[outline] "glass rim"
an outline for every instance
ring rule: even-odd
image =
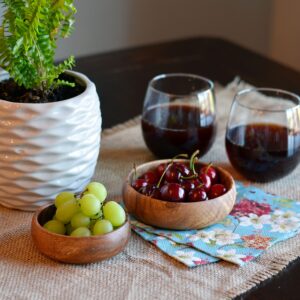
[[[166,95],[170,96],[187,97],[197,93],[197,90],[192,93],[188,94],[182,94],[170,93],[162,91],[158,89],[153,86],[153,83],[158,81],[159,80],[172,77],[181,77],[192,78],[200,80],[208,84],[208,88],[202,89],[204,90],[199,90],[198,92],[205,92],[209,90],[213,90],[214,89],[214,85],[213,81],[205,77],[196,74],[188,73],[182,73],[178,72],[180,73],[165,73],[154,76],[149,82],[148,84],[148,88],[150,88],[156,92]]]
[[[262,87],[258,88],[247,88],[240,91],[235,94],[233,102],[237,102],[237,104],[245,108],[252,110],[262,111],[269,112],[285,112],[291,109],[294,109],[300,106],[300,96],[295,93],[287,91],[282,89],[265,87]],[[296,104],[295,101],[293,106],[285,109],[273,109],[257,107],[241,103],[240,99],[242,95],[251,93],[256,91],[257,92],[261,91],[272,92],[288,96],[294,99],[283,99],[285,100],[289,100],[293,101],[294,100],[298,100]]]

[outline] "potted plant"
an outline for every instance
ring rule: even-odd
[[[0,29],[0,66],[3,70],[0,75],[0,204],[7,207],[25,210],[32,210],[48,201],[52,201],[59,192],[68,189],[75,192],[83,189],[90,180],[94,172],[100,147],[101,119],[100,106],[95,86],[85,75],[76,72],[68,71],[74,64],[74,56],[69,58],[59,64],[54,63],[55,51],[58,38],[64,38],[69,36],[73,28],[75,8],[72,0],[3,0],[4,12]]]

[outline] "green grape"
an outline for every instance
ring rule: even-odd
[[[88,227],[90,224],[90,218],[86,216],[81,212],[79,212],[74,215],[73,216],[71,220],[71,226],[75,229],[79,227]]]
[[[71,225],[71,223],[69,223],[65,225],[66,230],[66,234],[68,235],[72,234],[71,233],[74,229]]]
[[[89,229],[93,232],[94,225],[95,225],[98,220],[99,222],[99,219],[94,219],[96,220],[91,220],[89,227]]]
[[[86,227],[80,227],[76,229],[70,234],[70,236],[77,237],[86,237],[91,236],[91,234],[90,230]]]
[[[96,214],[90,217],[92,220],[96,220],[100,218],[102,218],[103,214],[102,210],[100,208],[100,211]]]
[[[65,224],[69,223],[74,215],[78,212],[79,212],[79,207],[76,201],[77,200],[71,200],[69,201],[64,203],[59,206],[56,211],[55,218]]]
[[[57,195],[55,199],[54,203],[56,207],[57,208],[64,203],[70,201],[68,200],[72,200],[76,198],[75,197],[74,193],[69,192],[65,191],[66,192],[62,192]]]
[[[43,225],[44,228],[51,232],[64,235],[66,231],[65,227],[63,223],[57,220],[51,220],[49,221]]]
[[[95,224],[93,228],[93,234],[95,235],[99,235],[108,233],[112,231],[113,231],[113,226],[110,221],[104,219],[102,220],[98,220]]]
[[[98,199],[94,195],[90,194],[86,194],[81,198],[79,202],[81,210],[86,216],[90,217],[94,216],[100,212],[101,206],[101,205]]]
[[[122,225],[125,221],[126,217],[124,209],[118,203],[114,201],[110,201],[106,203],[105,203],[103,207],[103,214],[105,219],[110,221],[114,227],[117,227]]]
[[[86,187],[86,191],[91,194],[92,194],[97,197],[98,200],[102,203],[103,203],[107,196],[107,191],[105,187],[102,183],[96,182],[90,182]]]

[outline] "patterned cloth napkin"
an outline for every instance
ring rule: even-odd
[[[221,259],[241,266],[257,257],[274,244],[292,237],[296,235],[300,230],[300,202],[271,194],[265,192],[258,188],[237,183],[237,199],[234,207],[230,214],[223,221],[200,230],[195,230],[179,231],[158,229],[144,224],[131,217],[132,228],[139,236],[155,245],[163,252],[190,267],[216,262]]]

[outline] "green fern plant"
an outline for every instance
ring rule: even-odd
[[[73,30],[74,18],[76,11],[72,0],[4,0],[0,2],[3,5],[4,11],[0,28],[0,67],[7,71],[12,79],[20,86],[31,89],[40,91],[42,95],[47,95],[54,89],[61,85],[69,85],[73,86],[75,84],[59,79],[60,74],[73,67],[75,62],[73,55],[56,66],[54,60],[56,47],[58,38],[65,38],[69,36]]]

